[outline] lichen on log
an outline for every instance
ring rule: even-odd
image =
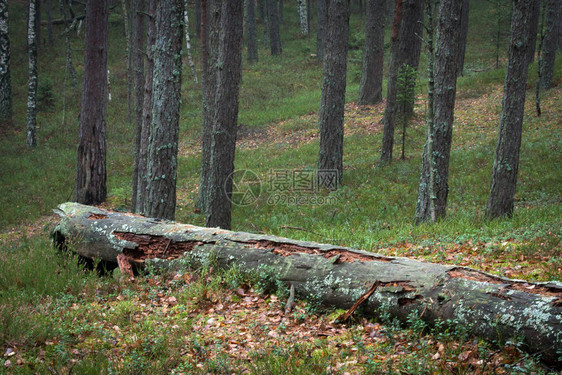
[[[387,256],[349,248],[264,235],[228,231],[216,228],[204,228],[170,221],[147,218],[134,214],[113,212],[76,203],[63,203],[55,210],[62,218],[54,230],[53,237],[59,245],[70,244],[72,249],[84,257],[116,262],[119,254],[133,264],[157,263],[180,268],[182,264],[201,265],[212,259],[215,264],[225,268],[236,266],[249,273],[266,265],[280,280],[294,286],[297,295],[342,309],[349,309],[378,280],[378,288],[361,306],[362,313],[369,316],[377,316],[382,310],[405,322],[413,313],[431,325],[439,321],[463,326],[472,334],[495,342],[519,338],[528,352],[537,354],[550,365],[561,369],[562,343],[562,284],[554,282],[534,283],[503,278],[468,268],[423,262],[407,258]]]

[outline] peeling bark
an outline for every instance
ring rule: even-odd
[[[553,282],[533,283],[503,278],[467,268],[427,263],[406,258],[390,257],[348,248],[271,236],[229,231],[216,228],[204,228],[125,213],[117,213],[75,203],[63,203],[55,210],[62,218],[54,231],[54,238],[60,247],[66,244],[82,256],[116,262],[118,256],[125,257],[131,263],[145,264],[150,263],[177,268],[207,264],[225,267],[237,266],[243,271],[251,272],[266,264],[282,281],[293,284],[297,295],[343,309],[351,308],[376,282],[376,291],[361,304],[364,314],[375,317],[382,309],[404,322],[412,312],[430,324],[440,320],[466,327],[470,333],[494,341],[522,338],[524,346],[529,352],[539,354],[544,361],[558,368],[562,368],[558,358],[562,345],[562,284]]]

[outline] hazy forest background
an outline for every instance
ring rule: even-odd
[[[264,283],[232,271],[224,273],[208,268],[195,275],[153,271],[131,283],[83,270],[71,255],[62,257],[50,245],[49,232],[56,220],[50,210],[74,196],[85,31],[79,21],[70,31],[70,50],[78,84],[74,86],[67,65],[63,24],[53,25],[53,43],[49,41],[45,8],[50,3],[52,20],[61,20],[58,1],[41,1],[42,17],[38,47],[37,146],[26,147],[26,116],[28,85],[27,1],[8,1],[13,109],[12,123],[0,125],[0,373],[238,373],[442,373],[549,373],[538,357],[525,354],[514,341],[489,343],[468,336],[461,327],[440,333],[414,318],[408,327],[400,326],[384,315],[377,321],[358,320],[344,328],[330,325],[335,313],[301,300],[289,318],[278,312],[287,296],[286,286]],[[557,55],[552,88],[540,92],[541,117],[535,111],[537,56],[529,66],[519,170],[513,217],[488,220],[486,213],[501,110],[509,40],[511,2],[504,0],[471,0],[468,35],[463,73],[458,79],[449,176],[449,194],[446,217],[437,223],[416,225],[414,221],[425,135],[425,113],[427,106],[427,51],[423,47],[416,80],[414,112],[406,128],[404,159],[400,159],[402,127],[396,127],[393,163],[380,165],[384,103],[358,106],[365,33],[365,2],[352,1],[348,50],[343,181],[336,191],[317,191],[312,195],[288,189],[280,199],[269,186],[276,171],[313,171],[317,166],[319,142],[318,120],[323,68],[316,55],[316,1],[310,1],[310,34],[302,36],[297,2],[285,0],[280,24],[282,53],[272,57],[262,19],[257,18],[258,62],[249,64],[244,46],[235,169],[251,171],[262,181],[262,192],[255,203],[232,206],[232,230],[269,234],[367,250],[390,256],[405,256],[433,262],[467,266],[502,276],[530,281],[562,280],[561,150],[562,96],[562,61]],[[111,98],[107,103],[107,201],[101,206],[121,211],[130,210],[134,151],[134,117],[129,110],[125,24],[121,2],[112,3],[109,18],[108,72]],[[176,221],[204,226],[205,218],[196,206],[201,168],[201,48],[195,25],[195,1],[189,1],[189,30],[196,82],[184,46],[181,94]],[[387,12],[383,95],[385,97],[391,32],[391,12]],[[76,14],[84,14],[84,5],[73,1]]]

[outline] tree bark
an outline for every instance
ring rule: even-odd
[[[363,62],[359,96],[357,104],[362,105],[371,105],[382,101],[383,68],[384,50],[384,31],[386,15],[386,0],[368,0],[366,6],[366,13],[365,40]]]
[[[268,25],[269,27],[270,51],[273,56],[281,55],[282,51],[282,46],[281,42],[280,29],[278,10],[278,0],[266,0],[268,3],[267,9],[268,7],[269,23]]]
[[[8,0],[0,0],[0,126],[6,123],[11,124],[13,112],[12,105],[12,92],[10,70],[10,52],[9,27]]]
[[[246,22],[246,31],[245,29],[247,40],[247,61],[251,64],[258,62],[258,45],[257,34],[256,17],[255,0],[245,0]]]
[[[381,164],[391,163],[394,143],[394,133],[396,116],[399,112],[405,114],[413,112],[413,100],[411,101],[412,105],[407,107],[401,108],[397,102],[397,86],[398,74],[404,65],[408,65],[416,70],[419,63],[419,59],[421,51],[421,37],[423,33],[423,26],[421,22],[423,19],[424,0],[395,0],[389,69],[387,87],[387,97],[385,107],[385,112],[383,118],[383,138],[381,154]]]
[[[189,32],[189,28],[188,5],[188,1],[184,0],[184,22],[186,46],[186,51],[188,59],[188,63],[192,72],[193,78],[195,83],[198,83],[198,81],[194,63],[191,51],[191,45]]]
[[[532,41],[530,41],[530,45],[528,55],[529,60],[529,64],[533,63],[535,58],[536,44],[536,37],[538,33],[539,25],[540,13],[541,5],[541,0],[534,1],[531,9],[532,15],[531,21],[531,25]]]
[[[47,8],[46,9],[47,20],[48,40],[48,45],[52,47],[54,43],[52,26],[51,17],[51,12],[52,8],[51,4],[51,0],[46,0],[45,4]]]
[[[541,359],[561,369],[558,352],[562,346],[562,284],[553,282],[535,283],[507,279],[467,268],[422,262],[406,258],[391,257],[348,248],[271,236],[229,231],[151,219],[124,213],[117,213],[74,203],[60,204],[56,211],[62,218],[53,232],[54,241],[62,248],[67,244],[82,256],[92,259],[100,259],[115,263],[118,257],[133,264],[150,264],[177,269],[210,265],[226,268],[237,266],[243,272],[257,272],[264,267],[282,281],[293,285],[297,295],[337,308],[348,309],[373,285],[378,283],[379,287],[363,304],[363,313],[369,316],[376,316],[382,312],[389,313],[405,323],[412,313],[430,324],[444,322],[465,327],[469,333],[494,341],[499,340],[522,339],[524,348],[531,353],[540,353]]]
[[[238,102],[241,74],[243,31],[243,2],[235,1],[223,2],[221,10],[220,39],[217,60],[216,86],[214,92],[214,104],[211,109],[213,114],[211,135],[208,192],[206,200],[206,226],[230,229],[231,225],[231,199],[233,183],[234,161],[236,144],[238,113],[239,102]]]
[[[557,47],[557,23],[560,22],[561,12],[560,0],[546,0],[546,9],[544,31],[543,47],[539,63],[541,80],[540,83],[541,88],[546,90],[551,88]]]
[[[460,32],[459,42],[458,57],[458,65],[457,76],[463,76],[464,72],[464,65],[466,49],[467,38],[468,34],[469,18],[469,0],[463,0],[461,19]]]
[[[104,201],[107,193],[106,180],[106,110],[108,30],[108,0],[87,0],[87,14],[85,36],[84,69],[81,106],[75,198],[76,202],[87,204],[98,204]]]
[[[305,36],[308,36],[308,29],[309,31],[308,22],[308,11],[307,0],[297,0],[298,5],[299,23],[300,21],[301,34]]]
[[[342,180],[343,170],[344,117],[346,82],[349,23],[350,12],[348,0],[330,0],[328,12],[327,37],[323,71],[321,102],[318,117],[318,126],[320,130],[320,140],[318,166],[318,186],[332,190],[337,189]]]
[[[72,27],[72,25],[69,26],[67,21],[65,8],[64,5],[64,0],[59,0],[59,9],[62,16],[63,17],[62,22],[64,25],[65,29],[64,33],[65,37],[65,43],[66,63],[66,67],[70,72],[72,80],[72,87],[77,87],[77,76],[76,71],[72,62],[71,48],[70,43],[70,30]],[[76,19],[72,19],[72,23],[73,25]],[[54,20],[52,23],[55,24]]]
[[[219,37],[221,17],[220,6],[220,1],[216,0],[202,0],[202,28],[201,32],[202,54],[202,138],[202,159],[199,192],[197,206],[205,213],[207,205],[207,199],[209,195],[209,183],[212,127],[212,123],[214,103],[214,96],[216,91],[217,69],[217,60],[219,44]]]
[[[322,62],[324,58],[326,45],[326,32],[327,14],[328,0],[317,0],[317,43],[316,47],[318,61]]]
[[[183,26],[183,0],[174,0],[166,3],[159,3],[156,12],[156,38],[154,46],[154,58],[152,100],[152,116],[149,132],[147,155],[147,185],[145,191],[140,194],[146,193],[144,213],[148,216],[158,218],[173,219],[175,215],[176,200],[177,162],[180,108],[181,98],[181,79],[182,65],[181,52],[184,33]]]
[[[27,147],[36,147],[36,124],[37,102],[37,86],[38,82],[37,61],[37,39],[36,16],[38,0],[30,0],[28,10],[27,44],[28,56],[28,85],[27,108],[26,131],[26,143]],[[90,202],[82,202],[86,204]]]
[[[519,158],[526,91],[526,87],[529,59],[529,51],[535,39],[531,21],[535,0],[513,0],[513,6],[511,26],[511,37],[509,51],[508,64],[505,81],[501,115],[498,133],[498,141],[494,163],[487,211],[487,215],[491,218],[504,216],[511,217],[513,213],[518,169],[519,165]]]
[[[140,175],[138,170],[142,169],[141,165],[141,148],[143,125],[143,111],[145,80],[144,64],[146,47],[145,36],[145,21],[144,16],[140,13],[146,11],[146,5],[145,0],[131,0],[131,35],[133,66],[134,104],[135,112],[135,156],[133,169],[132,192],[132,197],[131,206],[133,212],[141,212],[140,208],[137,204],[138,190],[141,183],[138,179],[145,175],[143,171]]]
[[[454,109],[456,93],[456,87],[461,16],[463,0],[441,1],[439,12],[434,68],[433,121],[431,137],[432,148],[431,153],[426,153],[424,157],[433,159],[422,163],[427,169],[422,171],[422,175],[429,175],[429,166],[433,166],[434,174],[433,194],[429,194],[429,184],[420,184],[418,200],[416,211],[416,221],[434,221],[445,217],[449,187],[448,186],[448,179],[450,152],[454,117]],[[434,208],[434,213],[430,212],[430,200],[433,200]]]
[[[147,30],[146,37],[146,59],[144,62],[145,69],[144,74],[144,81],[142,109],[142,122],[140,132],[140,138],[139,147],[136,155],[137,175],[136,208],[133,212],[140,213],[144,213],[146,208],[147,198],[146,192],[148,169],[147,170],[149,135],[150,137],[150,129],[152,121],[153,86],[154,64],[154,52],[153,47],[156,42],[156,22],[155,24],[157,0],[147,0],[147,12],[149,15],[146,19],[146,26]]]

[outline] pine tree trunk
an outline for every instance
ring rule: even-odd
[[[9,31],[8,2],[7,0],[0,0],[0,126],[12,123],[12,94],[10,70],[10,43],[8,31]]]
[[[217,61],[217,65],[221,67],[217,72],[212,121],[208,195],[206,199],[206,226],[229,229],[231,225],[231,199],[233,183],[232,176],[234,169],[238,114],[238,102],[241,74],[243,31],[243,2],[230,1],[222,4],[220,30],[220,39]]]
[[[198,81],[194,63],[191,51],[191,45],[189,32],[189,28],[188,5],[188,1],[184,0],[184,22],[186,46],[186,51],[190,68],[192,72],[193,78],[195,83],[198,83]]]
[[[357,104],[362,105],[371,105],[382,101],[383,68],[384,52],[384,30],[386,15],[386,0],[368,0],[366,6],[366,23],[365,40],[363,62],[359,96]]]
[[[348,309],[373,285],[378,285],[377,290],[362,305],[362,312],[371,317],[379,316],[383,312],[405,323],[412,314],[430,324],[449,329],[457,325],[464,327],[469,334],[497,342],[515,339],[522,349],[540,354],[542,360],[560,369],[559,351],[562,346],[562,284],[553,282],[533,283],[507,279],[468,268],[422,262],[406,258],[392,257],[348,248],[271,236],[206,228],[118,213],[72,203],[64,203],[56,211],[62,218],[52,234],[59,247],[70,244],[72,249],[87,258],[104,260],[115,263],[118,255],[131,264],[149,264],[177,271],[187,267],[198,268],[212,263],[214,267],[226,268],[237,267],[239,271],[257,273],[266,266],[269,275],[293,286],[297,295],[333,308]]]
[[[307,0],[297,0],[298,5],[299,23],[300,21],[301,34],[305,36],[308,36],[308,13]]]
[[[46,8],[47,20],[48,40],[49,46],[53,46],[54,42],[53,36],[53,32],[51,18],[51,0],[47,0],[45,1],[46,5],[47,9]]]
[[[540,5],[542,0],[535,0],[533,4],[531,11],[532,12],[531,25],[532,41],[530,41],[529,55],[528,56],[529,60],[529,64],[533,63],[535,58],[536,44],[536,37],[538,33],[540,14],[540,10],[541,6]]]
[[[529,51],[534,40],[531,18],[533,14],[534,0],[513,0],[513,6],[511,26],[511,35],[508,62],[504,87],[504,91],[498,135],[498,140],[492,175],[491,186],[488,204],[487,215],[492,218],[505,216],[510,217],[513,213],[518,169],[519,165],[519,158],[526,91],[526,87],[529,59]]]
[[[106,183],[106,108],[108,26],[108,0],[88,0],[86,7],[87,14],[85,32],[84,70],[83,79],[77,166],[75,197],[76,202],[87,204],[100,204],[105,200],[107,192]]]
[[[154,46],[156,42],[156,33],[157,33],[155,20],[156,16],[157,0],[147,0],[147,12],[149,15],[146,19],[146,26],[147,30],[146,37],[146,58],[144,62],[145,67],[144,76],[144,88],[142,110],[142,127],[140,133],[140,146],[138,150],[137,159],[138,171],[137,188],[136,213],[145,213],[148,196],[147,192],[148,170],[148,147],[150,135],[150,129],[152,121],[154,62]]]
[[[463,76],[464,72],[464,66],[466,47],[468,33],[469,19],[469,0],[464,0],[462,7],[461,21],[459,42],[458,63],[458,70],[457,72],[458,76]]]
[[[64,5],[64,0],[59,0],[59,9],[61,14],[63,18],[63,22],[65,29],[64,33],[65,37],[65,43],[66,63],[66,67],[70,72],[72,80],[72,87],[77,87],[77,76],[76,71],[72,62],[71,48],[70,43],[70,27],[67,22],[66,13]],[[76,21],[74,19],[73,23]]]
[[[258,63],[258,45],[257,34],[256,17],[255,0],[245,0],[246,20],[246,24],[247,46],[247,59],[250,64]]]
[[[540,84],[541,88],[546,90],[551,88],[557,47],[557,25],[560,21],[561,13],[561,4],[560,0],[546,0],[545,29],[543,44],[542,57],[540,63],[540,73],[541,79]]]
[[[199,38],[201,37],[201,19],[202,13],[201,0],[196,0],[195,3],[195,7],[196,29],[196,37]]]
[[[322,62],[324,58],[326,45],[326,34],[327,14],[328,0],[317,0],[317,42],[316,47],[317,57],[318,61]]]
[[[280,33],[280,28],[278,10],[278,0],[265,0],[268,2],[269,24],[269,34],[271,55],[276,56],[281,55],[282,51],[282,47]]]
[[[202,91],[203,111],[202,122],[202,161],[198,203],[198,207],[204,212],[206,210],[210,184],[209,180],[210,170],[211,144],[215,91],[216,93],[217,71],[217,58],[218,54],[220,25],[221,20],[220,1],[216,0],[202,0],[202,11],[204,24],[202,22]]]
[[[28,56],[28,89],[27,104],[26,135],[26,143],[27,147],[36,147],[36,132],[37,94],[38,75],[37,70],[37,55],[36,10],[38,0],[30,0],[28,10],[27,44]],[[90,202],[81,202],[85,204]]]
[[[418,200],[418,206],[416,210],[416,221],[432,221],[445,217],[448,193],[448,176],[456,91],[456,86],[458,63],[459,44],[461,25],[461,17],[463,0],[451,0],[440,3],[434,67],[433,122],[433,130],[431,136],[431,153],[424,153],[425,158],[429,158],[433,160],[424,160],[423,164],[428,169],[422,170],[422,174],[428,174],[430,164],[434,172],[433,195],[428,191],[430,184],[420,185]],[[429,208],[431,203],[433,199],[434,213],[424,208]]]
[[[419,59],[421,51],[421,41],[420,37],[423,33],[423,27],[421,22],[423,19],[423,14],[424,0],[395,0],[389,70],[387,86],[387,97],[385,107],[385,112],[383,118],[383,138],[381,154],[381,164],[391,163],[394,143],[394,133],[396,118],[398,113],[405,114],[411,114],[413,111],[413,100],[404,101],[412,104],[404,107],[398,105],[397,100],[397,86],[398,74],[404,65],[408,65],[416,70],[419,63]]]
[[[131,206],[133,212],[143,212],[137,204],[139,186],[141,185],[140,178],[144,177],[144,172],[139,175],[139,170],[145,170],[142,166],[143,162],[141,156],[141,147],[143,128],[143,112],[145,81],[144,62],[145,58],[144,51],[146,50],[145,33],[145,16],[140,13],[146,11],[146,5],[145,0],[131,0],[131,36],[133,64],[134,105],[135,111],[135,156],[133,169],[132,192],[132,201]]]
[[[336,190],[342,180],[343,172],[344,113],[345,109],[345,100],[348,42],[350,9],[348,0],[330,0],[328,12],[327,34],[326,47],[323,70],[321,102],[318,117],[318,126],[320,130],[320,140],[318,166],[319,179],[318,184],[322,187]],[[335,173],[336,181],[329,178],[324,179],[319,176],[328,177]]]
[[[144,213],[151,217],[169,219],[173,219],[175,215],[176,199],[177,165],[179,123],[181,96],[181,77],[182,65],[181,52],[184,33],[183,24],[183,0],[175,0],[165,3],[159,3],[156,12],[156,40],[153,48],[154,52],[153,84],[152,91],[152,118],[150,124],[147,154],[147,179],[145,207]]]

